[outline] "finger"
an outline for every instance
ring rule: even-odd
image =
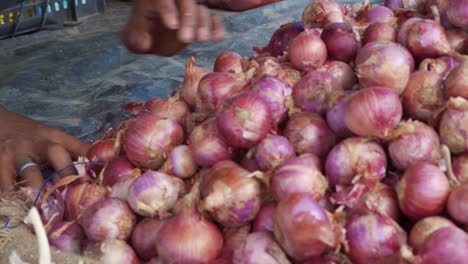
[[[39,166],[37,165],[33,165],[35,166],[30,166],[26,168],[22,171],[20,177],[24,180],[26,185],[35,189],[39,189],[42,185],[44,181],[44,179],[41,171]],[[19,163],[18,168],[22,165],[20,164]],[[28,158],[24,159],[27,160],[27,159]]]
[[[134,53],[139,54],[147,54],[150,50],[153,44],[152,38],[149,32],[151,31],[150,27],[151,23],[146,17],[133,13],[132,13],[131,17],[126,25],[122,31],[120,35],[121,40],[128,50]]]
[[[198,27],[197,32],[197,40],[200,41],[208,41],[210,37],[209,34],[210,34],[211,24],[211,19],[209,10],[206,7],[199,5],[197,15],[198,13],[197,23]]]
[[[13,159],[11,153],[8,153],[8,151],[2,151],[2,153],[0,157],[0,189],[1,193],[4,193],[13,189],[16,179],[16,170],[14,166]]]
[[[158,8],[160,13],[164,24],[170,29],[174,30],[179,28],[180,23],[179,18],[179,13],[176,5],[174,0],[160,0]],[[186,2],[190,2],[193,0],[181,0],[182,3]]]
[[[85,156],[90,146],[90,144],[84,142],[59,130],[55,133],[57,134],[52,137],[51,137],[53,142],[63,146],[67,151],[71,154],[72,158],[76,158],[79,156]]]
[[[179,40],[185,43],[189,43],[193,41],[195,36],[195,31],[197,14],[195,13],[198,11],[195,1],[191,0],[180,1],[180,14],[179,14],[181,26],[178,32],[178,36]]]
[[[218,41],[224,39],[225,35],[225,29],[224,24],[221,18],[222,17],[216,16],[218,15],[213,15],[212,17],[211,15],[212,33],[212,39]]]
[[[60,171],[59,174],[60,177],[71,175],[76,175],[77,173],[74,167],[72,165],[70,168],[64,169],[68,166],[73,163],[72,158],[69,152],[62,146],[61,145],[52,143],[48,147],[48,160],[50,164],[54,169],[56,172]]]

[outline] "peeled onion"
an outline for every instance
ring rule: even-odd
[[[289,47],[288,54],[289,59],[292,65],[296,68],[302,71],[306,71],[313,70],[323,65],[327,58],[327,48],[325,44],[322,40],[317,32],[313,30],[307,30],[299,34],[295,39],[294,39]]]

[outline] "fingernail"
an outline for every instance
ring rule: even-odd
[[[193,38],[194,33],[192,28],[186,27],[181,29],[180,34],[181,40],[184,42],[190,42],[194,39]]]
[[[179,25],[178,22],[177,18],[174,16],[169,16],[168,19],[168,24],[167,26],[171,29],[177,29]]]

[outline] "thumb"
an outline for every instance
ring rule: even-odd
[[[133,12],[131,17],[122,31],[120,35],[121,40],[128,50],[134,53],[139,54],[145,54],[150,52],[153,42],[151,35],[150,23],[147,20],[146,22],[144,17],[136,16]]]

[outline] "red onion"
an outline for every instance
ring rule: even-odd
[[[136,175],[138,176],[128,178],[117,182],[111,187],[111,191],[109,197],[118,198],[122,199],[123,200],[128,201],[128,191],[133,182],[140,175]]]
[[[449,220],[443,217],[437,216],[433,216],[424,218],[416,223],[411,230],[409,237],[409,241],[410,245],[418,252],[421,247],[430,235],[442,228],[449,227],[454,227],[454,224]]]
[[[100,263],[125,264],[136,264],[141,263],[132,248],[124,241],[116,239],[110,239],[105,241],[100,245],[100,249],[101,253],[99,260]]]
[[[332,23],[324,27],[321,37],[326,45],[328,54],[329,57],[336,60],[346,62],[353,60],[356,55],[357,50],[359,46],[359,43],[354,34],[352,27],[347,23]]]
[[[263,232],[255,232],[248,235],[245,240],[238,244],[234,252],[232,262],[233,264],[256,263],[260,263],[283,264],[290,263],[286,255],[282,250],[275,240],[271,233]]]
[[[71,252],[76,254],[80,254],[82,249],[83,244],[85,240],[85,235],[81,227],[77,224],[73,222],[57,222],[48,232],[48,238],[49,244],[53,246],[62,251]]]
[[[295,193],[304,193],[318,201],[323,197],[328,187],[328,183],[321,171],[322,168],[320,159],[315,154],[308,153],[295,158],[289,159],[275,170],[271,180],[271,193],[275,198],[276,200],[280,201]]]
[[[121,156],[109,162],[107,166],[105,167],[103,175],[103,179],[102,184],[106,186],[112,186],[116,183],[120,181],[125,179],[138,177],[142,172],[132,164],[129,161],[125,156]]]
[[[255,232],[274,232],[274,218],[276,207],[276,203],[270,202],[272,203],[267,203],[262,206],[257,215],[253,223],[252,231]]]
[[[398,94],[402,94],[408,82],[411,72],[414,67],[414,63],[412,58],[408,51],[402,46],[393,42],[379,41],[381,42],[372,42],[367,44],[359,50],[356,59],[356,66],[359,82],[363,87],[376,86],[383,86],[391,89]]]
[[[310,3],[304,10],[302,16],[302,21],[304,25],[308,28],[313,27],[317,23],[321,24],[324,19],[332,12],[343,13],[343,11],[340,5],[336,1],[332,0],[315,0]]]
[[[328,125],[333,132],[340,138],[344,138],[352,136],[352,133],[346,125],[344,118],[345,112],[345,107],[352,93],[336,93],[333,99],[329,100],[329,108],[327,112],[326,117]]]
[[[447,1],[447,17],[450,23],[467,31],[468,27],[468,11],[467,7],[468,5],[468,1],[466,0],[451,0]]]
[[[239,165],[245,169],[251,172],[254,172],[260,170],[254,157],[252,157],[251,153],[248,152],[242,159]]]
[[[376,23],[378,22],[387,23],[391,24],[396,22],[396,19],[394,15],[392,10],[387,7],[379,5],[375,5],[377,6],[372,7],[367,11],[366,18],[366,22],[371,23]]]
[[[391,25],[384,22],[377,22],[379,23],[374,23],[367,27],[363,35],[364,35],[361,43],[366,44],[371,42],[382,41],[396,42],[397,33],[395,27]]]
[[[232,155],[232,151],[220,134],[217,128],[216,121],[217,119],[213,118],[206,121],[200,125],[196,127],[192,132],[189,139],[189,146],[192,153],[193,157],[198,165],[206,167],[209,167],[220,161],[225,160],[231,159]]]
[[[453,29],[451,30],[447,30],[446,33],[449,42],[452,49],[457,52],[460,53],[464,53],[464,45],[468,36],[468,34],[460,30],[457,30]]]
[[[397,36],[397,40],[400,45],[407,46],[408,37],[410,28],[418,21],[422,21],[423,19],[419,17],[413,17],[406,20],[406,21],[402,23],[398,31]]]
[[[321,156],[325,156],[336,142],[336,137],[330,129],[324,119],[316,113],[310,112],[302,112],[292,115],[283,132],[284,136],[292,143],[297,153],[301,154],[304,153],[312,153]]]
[[[346,237],[349,247],[347,254],[355,264],[380,263],[380,262],[397,263],[403,258],[400,255],[400,250],[406,246],[406,233],[398,224],[388,217],[375,213],[353,215],[347,222],[346,227]]]
[[[86,157],[89,161],[94,162],[108,162],[112,160],[116,155],[114,147],[115,142],[112,138],[107,140],[96,141],[88,150]],[[87,166],[87,170],[93,171],[97,176],[104,167],[105,166],[92,164]]]
[[[325,210],[317,203],[313,197],[307,194],[296,193],[279,202],[275,215],[275,237],[285,251],[293,258],[297,260],[305,260],[320,255],[329,248],[335,247],[337,243],[335,233]]]
[[[292,95],[294,100],[295,105],[306,111],[311,111],[316,112],[323,113],[327,110],[329,98],[337,91],[341,90],[342,88],[336,80],[330,73],[321,71],[312,71],[307,74],[293,87],[293,91]]]
[[[205,75],[200,81],[198,89],[196,105],[197,112],[212,113],[217,111],[222,108],[225,100],[241,92],[244,88],[246,84],[245,79],[246,78],[244,73],[237,74],[224,72],[213,72]]]
[[[420,249],[417,256],[413,262],[416,264],[435,264],[458,263],[465,263],[468,258],[468,251],[466,250],[468,247],[468,235],[461,229],[454,227],[446,227],[438,230],[428,237]]]
[[[192,177],[196,173],[198,168],[195,160],[189,146],[185,145],[181,145],[174,148],[170,153],[166,161],[160,171],[184,179]]]
[[[272,120],[269,108],[266,102],[258,95],[251,93],[245,93],[234,98],[218,115],[216,119],[218,129],[230,146],[242,148],[249,148],[256,144],[265,137],[272,127]]]
[[[128,194],[128,202],[132,209],[137,213],[143,216],[153,217],[158,216],[162,218],[168,215],[168,211],[172,209],[179,197],[183,192],[185,188],[185,183],[180,179],[160,172],[148,171],[147,172],[135,180],[130,187]]]
[[[255,175],[244,169],[232,161],[223,161],[214,165],[208,173],[209,177],[204,179],[204,183],[201,190],[203,200],[202,204],[204,209],[212,216],[215,221],[226,227],[237,227],[245,224],[254,219],[260,208],[261,204],[261,187],[259,182],[255,179]]]
[[[447,55],[451,50],[450,44],[443,28],[440,24],[438,24],[432,20],[425,19],[414,22],[410,27],[408,33],[406,46],[416,59],[421,60],[425,58],[431,58],[438,57],[443,55]]]
[[[157,252],[155,251],[156,243],[156,237],[159,230],[162,224],[162,220],[154,219],[147,218],[137,224],[134,229],[132,233],[131,239],[132,245],[139,257],[145,260],[148,260],[154,257],[157,257]]]
[[[210,71],[196,66],[196,60],[192,56],[185,65],[185,76],[182,85],[181,91],[181,95],[185,102],[193,109],[196,103],[197,92],[200,80]]]
[[[117,198],[106,198],[97,202],[87,209],[84,213],[81,220],[81,224],[89,240],[96,242],[100,242],[105,240],[114,238],[124,240],[128,239],[136,222],[136,217],[126,202]]]
[[[445,94],[450,97],[462,97],[468,100],[468,62],[466,62],[461,64],[457,67],[452,70],[445,81]]]
[[[463,185],[459,186],[452,190],[448,198],[447,207],[449,215],[457,222],[465,226],[468,226],[468,183]]]
[[[222,251],[218,258],[213,264],[232,264],[232,259],[234,251],[238,245],[242,243],[250,232],[250,226],[246,225],[238,228],[231,228],[223,230],[223,238],[224,242]]]
[[[448,56],[444,56],[437,58],[433,59],[429,58],[423,60],[420,64],[419,70],[430,71],[432,71],[440,75],[442,79],[446,79],[446,78],[450,73],[453,69],[460,65],[460,62],[452,57]]]
[[[308,261],[303,262],[303,264],[352,264],[352,263],[347,256],[340,252],[329,251],[324,255],[317,257],[312,258],[307,260]]]
[[[369,139],[356,137],[352,137],[344,140],[334,147],[330,152],[327,157],[325,165],[325,172],[331,184],[336,185],[346,185],[351,184],[355,177],[360,177],[368,179],[373,179],[380,180],[385,177],[387,164],[386,155],[384,149],[378,144]]]
[[[301,21],[294,21],[296,22],[291,22],[280,26],[273,34],[270,40],[268,45],[262,48],[257,47],[253,48],[259,53],[265,52],[271,54],[271,56],[278,57],[283,55],[283,54],[288,48],[292,40],[305,29]]]
[[[342,11],[333,11],[335,12],[330,12],[326,15],[321,24],[322,27],[325,27],[333,23],[343,23],[345,19],[344,20],[344,15]]]
[[[354,133],[361,136],[373,136],[382,138],[388,136],[392,129],[396,127],[400,121],[402,116],[402,105],[398,96],[395,92],[388,88],[375,86],[360,90],[351,97],[345,107],[345,122],[348,128]]]
[[[468,101],[461,98],[454,98],[449,101],[447,108],[442,116],[442,118],[439,127],[439,135],[441,139],[441,143],[447,145],[450,149],[451,154],[460,154],[468,150]]]
[[[121,107],[123,110],[133,115],[133,116],[137,116],[139,114],[144,110],[144,104],[140,102],[130,102]]]
[[[162,166],[165,158],[172,148],[182,143],[184,135],[183,130],[179,123],[168,119],[160,119],[154,116],[149,115],[145,115],[137,118],[130,124],[126,131],[123,139],[125,151],[129,160],[138,167],[146,169],[157,169]]]
[[[443,106],[444,100],[442,88],[442,80],[439,74],[434,71],[427,71],[421,70],[411,74],[409,81],[402,97],[402,102],[406,113],[412,118],[427,122],[431,120],[438,109],[439,109]]]
[[[243,71],[242,62],[242,56],[236,52],[232,51],[225,51],[220,54],[216,59],[214,63],[214,72],[226,72],[239,73]]]
[[[273,77],[264,77],[255,83],[252,87],[252,91],[260,97],[267,105],[270,111],[273,123],[275,127],[286,117],[286,113],[288,109],[290,102],[290,97],[292,93],[292,87],[280,79]]]
[[[396,10],[404,8],[404,2],[406,1],[400,0],[384,0],[384,5],[392,10]]]
[[[65,200],[69,219],[72,220],[78,219],[85,211],[95,203],[103,199],[107,196],[108,191],[106,187],[101,185],[86,183],[81,183],[73,186],[68,189]]]
[[[396,138],[390,141],[388,148],[389,153],[394,166],[403,171],[409,167],[423,161],[437,165],[441,158],[439,137],[435,130],[431,127],[421,122],[415,121],[403,121],[399,126],[404,126],[407,131],[403,132]]]
[[[468,183],[468,154],[465,154],[460,156],[453,159],[452,167],[453,171],[459,182],[463,184]]]
[[[327,58],[327,48],[325,44],[320,37],[316,30],[307,30],[299,34],[295,39],[294,39],[289,47],[288,56],[291,63],[294,67],[302,71],[308,71],[313,70],[323,65]]]
[[[152,115],[161,119],[169,119],[177,122],[182,125],[184,121],[189,112],[189,107],[186,102],[182,100],[177,97],[171,97],[169,98],[165,98],[163,99],[159,98],[155,98],[150,100],[146,102],[145,107]]]
[[[287,160],[295,156],[295,152],[294,147],[285,137],[274,135],[267,135],[258,145],[255,152],[255,157],[256,163],[261,170],[266,171],[272,170]]]
[[[329,73],[335,78],[338,83],[338,87],[340,87],[344,89],[351,89],[357,82],[357,80],[352,67],[348,64],[341,61],[327,61],[322,67],[317,70],[321,71],[325,71]]]
[[[401,179],[396,188],[398,196],[400,207],[404,214],[413,220],[418,220],[425,217],[437,215],[443,210],[450,191],[450,186],[446,175],[437,167],[426,162],[421,162],[408,168]]]

